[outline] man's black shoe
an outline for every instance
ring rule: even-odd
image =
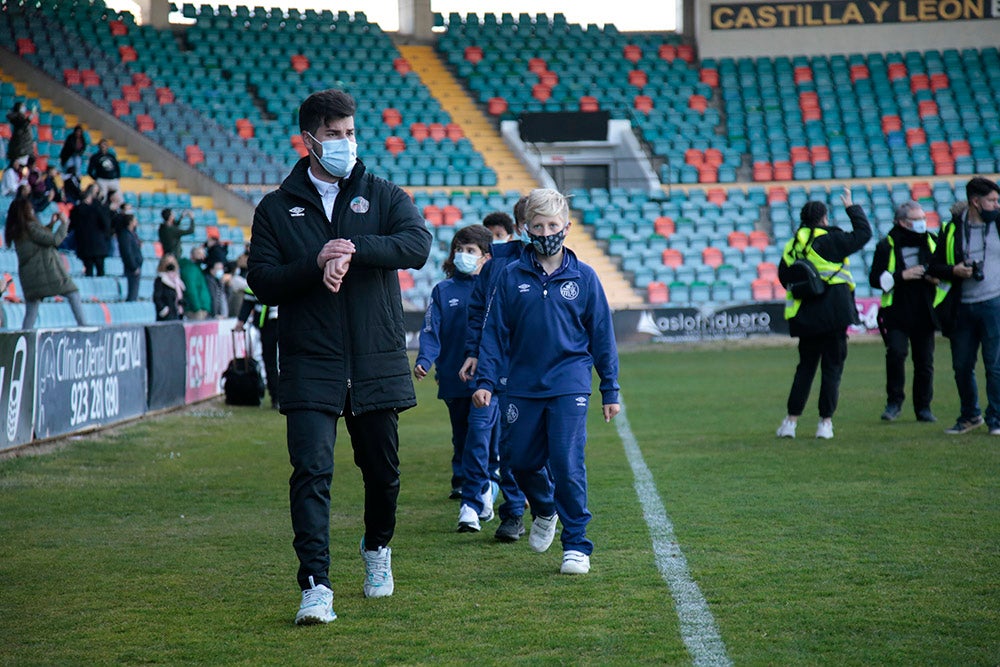
[[[525,530],[521,516],[512,516],[504,519],[503,520],[495,533],[495,539],[502,542],[514,542],[519,540],[521,536],[525,534]]]
[[[893,421],[900,415],[901,411],[901,406],[894,404],[888,404],[885,409],[880,418],[885,421]]]
[[[935,416],[930,409],[925,409],[918,411],[916,415],[917,422],[922,422],[933,423],[937,421]]]

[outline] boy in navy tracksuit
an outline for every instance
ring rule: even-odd
[[[459,375],[463,380],[472,381],[476,372],[484,318],[488,303],[495,291],[504,267],[519,260],[527,245],[519,238],[510,238],[510,232],[500,240],[497,229],[523,234],[523,216],[527,197],[522,197],[514,206],[514,221],[502,213],[494,213],[484,217],[484,226],[494,229],[494,243],[491,250],[491,258],[484,266],[474,289],[469,306],[469,324],[466,342],[466,358]],[[485,425],[500,424],[499,457],[499,488],[503,491],[504,501],[498,509],[501,522],[493,537],[502,542],[516,542],[525,533],[523,518],[526,502],[524,494],[518,486],[510,467],[509,456],[509,431],[505,421],[498,416],[506,410],[506,369],[499,371],[499,380],[494,389],[494,398],[490,404],[473,410],[478,410],[477,416]],[[551,505],[553,495],[553,487],[550,481],[543,497]]]
[[[483,225],[472,225],[458,230],[453,237],[449,256],[443,263],[442,268],[448,277],[433,287],[431,300],[425,315],[425,323],[419,337],[420,346],[413,373],[418,381],[426,376],[432,365],[437,364],[438,396],[448,407],[452,430],[452,498],[460,498],[463,485],[463,455],[469,431],[472,385],[459,378],[459,369],[463,362],[469,299],[481,268],[489,257],[491,234]]]
[[[619,413],[618,359],[610,309],[596,273],[562,245],[570,224],[567,199],[555,190],[533,190],[524,208],[531,247],[520,259],[504,268],[486,316],[472,404],[489,405],[505,357],[509,363],[507,385],[508,405],[503,417],[508,422],[511,465],[518,483],[529,501],[534,518],[528,543],[536,552],[546,551],[554,537],[558,518],[562,518],[563,574],[589,573],[593,543],[587,539],[586,528],[591,516],[587,507],[587,483],[585,462],[586,422],[593,367],[598,371],[604,418],[607,422]],[[543,496],[549,472],[555,486],[554,502],[547,502]]]

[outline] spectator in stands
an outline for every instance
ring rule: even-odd
[[[231,313],[238,313],[241,311],[246,294],[248,294],[248,289],[246,280],[247,266],[249,255],[249,244],[245,244],[243,253],[230,263],[226,270],[230,275],[230,305],[229,309]]]
[[[195,225],[193,217],[189,211],[182,213],[179,221],[171,208],[166,208],[161,211],[162,222],[158,229],[158,237],[164,254],[171,254],[177,257],[181,257],[181,240],[184,236],[193,234],[195,230]],[[189,221],[188,227],[181,227],[179,222],[185,218]]]
[[[826,285],[822,295],[798,300],[788,293],[785,313],[791,336],[799,338],[798,348],[799,360],[787,401],[787,415],[776,432],[779,437],[794,438],[798,419],[803,414],[817,366],[821,366],[821,382],[819,400],[819,420],[816,432],[816,438],[829,439],[833,437],[832,419],[837,406],[841,378],[847,355],[847,326],[859,322],[854,296],[855,284],[848,265],[848,257],[862,248],[871,237],[872,231],[862,207],[853,204],[850,189],[845,187],[841,198],[851,222],[853,231],[846,232],[837,227],[830,227],[827,206],[819,201],[808,201],[800,211],[800,227],[786,245],[779,268],[779,280],[787,289],[789,282],[790,268],[796,259],[803,257],[814,265]]]
[[[28,167],[28,182],[31,189],[31,194],[32,204],[37,212],[41,212],[46,208],[54,201],[55,191],[49,188],[47,181],[46,174],[38,168],[36,160],[34,156],[29,156],[27,165]]]
[[[48,164],[43,175],[45,194],[51,193],[49,200],[50,202],[63,203],[65,199],[61,182],[61,176],[56,166],[52,164]]]
[[[490,432],[493,424],[499,422],[501,429],[498,454],[500,471],[500,486],[505,501],[498,508],[500,524],[494,535],[495,539],[502,542],[516,542],[525,532],[523,517],[526,506],[526,498],[515,480],[510,464],[510,425],[500,416],[506,413],[507,401],[506,384],[503,380],[495,387],[491,404],[470,414],[475,423],[474,432]],[[520,260],[528,246],[516,235],[510,242],[495,242],[491,249],[491,259],[484,265],[469,302],[469,320],[465,348],[466,358],[459,372],[460,378],[466,381],[473,381],[477,366],[484,318],[490,296],[494,293],[504,268],[509,264]],[[514,207],[514,232],[520,236],[524,232],[524,214],[527,197],[521,197]],[[554,489],[550,478],[546,492],[536,487],[535,493],[544,496],[543,502],[551,506]]]
[[[15,196],[20,186],[29,184],[28,179],[29,171],[27,166],[28,156],[23,156],[11,162],[4,171],[0,183],[0,195],[7,196]]]
[[[156,309],[156,321],[180,320],[184,314],[183,296],[185,291],[185,285],[179,274],[177,260],[172,254],[164,254],[161,258],[157,268],[157,276],[154,281],[153,292],[153,302]]]
[[[871,264],[869,278],[870,286],[883,292],[878,318],[879,328],[886,347],[886,381],[887,403],[881,419],[892,422],[900,415],[905,395],[905,366],[911,344],[914,370],[912,401],[917,421],[936,422],[930,406],[933,395],[934,351],[937,322],[934,305],[938,281],[926,272],[936,246],[935,236],[927,231],[925,213],[917,201],[909,201],[898,206],[895,212],[893,229],[876,246]]]
[[[229,300],[228,289],[229,277],[225,273],[224,263],[220,262],[207,264],[204,273],[205,279],[210,295],[211,304],[210,316],[217,318],[229,318]]]
[[[245,330],[245,323],[249,320],[252,326],[257,328],[260,336],[261,346],[261,355],[264,365],[267,387],[272,409],[279,409],[280,405],[278,397],[278,318],[279,314],[277,306],[269,306],[259,301],[248,286],[244,290],[244,296],[237,317],[237,321],[234,330],[241,332]],[[236,282],[235,274],[230,285]]]
[[[36,154],[35,140],[31,124],[34,118],[34,111],[30,110],[24,102],[16,102],[8,113],[7,118],[11,126],[11,137],[8,144],[7,156],[8,162],[13,162],[20,158]]]
[[[196,246],[190,250],[190,259],[181,258],[179,262],[180,274],[185,286],[184,303],[186,319],[199,320],[205,319],[212,312],[212,297],[203,270],[205,259],[204,247]]]
[[[136,301],[138,297],[143,259],[140,240],[137,233],[137,219],[134,214],[126,213],[119,213],[125,218],[119,225],[116,233],[120,255],[123,265],[123,274],[127,283],[127,294],[126,301]]]
[[[68,172],[71,166],[75,168],[77,174],[81,173],[83,169],[84,156],[89,145],[86,135],[81,125],[76,125],[66,138],[60,153],[60,161],[63,172]]]
[[[74,234],[77,256],[84,263],[84,276],[105,276],[104,263],[109,253],[109,239],[111,235],[111,223],[109,210],[99,200],[99,187],[92,183],[85,191],[83,200],[74,207],[70,215],[70,231]]]
[[[63,196],[65,203],[72,205],[77,204],[82,198],[82,185],[76,168],[71,166],[67,170],[64,176],[63,183]]]
[[[985,421],[991,435],[1000,435],[1000,185],[986,178],[974,176],[966,185],[966,205],[953,207],[951,220],[941,229],[930,273],[951,285],[940,311],[942,329],[951,340],[952,364],[962,410],[956,423],[944,432],[955,435],[962,434],[982,425],[984,421],[979,405],[979,395],[975,372],[976,356],[981,346],[986,376],[987,405]]]
[[[432,366],[437,366],[435,378],[438,386],[438,396],[447,406],[452,429],[451,498],[462,498],[464,486],[468,486],[472,501],[461,505],[458,530],[462,532],[479,532],[481,517],[485,522],[493,519],[493,497],[489,473],[494,467],[489,459],[492,428],[488,428],[483,448],[475,447],[473,442],[478,434],[470,434],[472,384],[459,378],[458,372],[464,359],[465,336],[468,323],[468,304],[478,275],[489,254],[492,235],[483,225],[470,225],[457,230],[451,241],[450,253],[441,266],[446,278],[434,286],[419,339],[419,350],[413,371],[418,382],[427,376]],[[468,467],[463,461],[468,455]]]
[[[482,336],[472,404],[480,408],[492,403],[494,389],[507,377],[510,461],[519,485],[527,497],[534,518],[528,543],[536,552],[546,552],[554,538],[557,521],[562,520],[562,574],[588,574],[593,544],[585,534],[592,514],[588,511],[585,457],[587,411],[594,369],[599,375],[603,417],[607,423],[620,412],[617,350],[610,309],[597,273],[562,245],[570,227],[568,199],[553,189],[535,189],[529,194],[525,209],[526,226],[531,246],[519,260],[504,267],[490,304]],[[554,503],[548,499],[550,483],[555,482]]]
[[[87,174],[94,179],[100,191],[100,197],[102,201],[107,201],[111,191],[121,190],[120,181],[121,173],[118,160],[107,139],[103,137],[98,144],[98,151],[91,156],[88,165]]]
[[[207,230],[205,246],[206,254],[206,263],[210,265],[220,262],[225,265],[228,261],[228,245],[220,242],[220,234],[217,228],[213,227]]]
[[[488,214],[483,220],[483,225],[491,232],[493,239],[493,243],[503,244],[513,239],[514,229],[514,223],[510,216],[505,213],[499,211]]]
[[[432,237],[409,195],[394,184],[368,173],[357,155],[354,121],[356,106],[352,96],[336,89],[311,94],[299,108],[299,130],[308,155],[297,162],[278,190],[266,195],[255,210],[247,283],[263,303],[281,306],[279,385],[281,411],[287,416],[287,443],[293,470],[290,481],[290,503],[302,601],[296,617],[296,624],[327,623],[335,619],[329,575],[330,490],[337,422],[343,415],[365,484],[364,534],[359,551],[365,567],[365,597],[385,597],[394,592],[389,543],[394,533],[399,485],[398,413],[416,403],[406,352],[398,270],[422,267],[429,255]]]
[[[18,259],[18,272],[26,305],[25,315],[22,325],[23,330],[34,328],[41,300],[47,297],[61,295],[68,301],[78,324],[82,326],[86,324],[79,291],[69,275],[63,258],[57,248],[68,232],[68,221],[62,212],[53,213],[48,225],[44,225],[39,221],[28,197],[19,197],[14,203],[6,224],[5,235],[6,244],[15,248]]]

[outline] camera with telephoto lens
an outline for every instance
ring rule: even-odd
[[[983,261],[977,261],[967,260],[966,265],[972,267],[972,278],[977,281],[984,281],[983,265]]]

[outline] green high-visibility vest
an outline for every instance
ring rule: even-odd
[[[803,258],[811,261],[828,287],[838,284],[847,284],[853,293],[855,286],[855,282],[849,270],[849,259],[845,258],[843,263],[837,263],[826,260],[813,249],[812,242],[807,241],[811,232],[814,240],[828,233],[827,229],[817,228],[800,227],[793,238],[789,240],[784,250],[782,259],[788,267],[798,258]],[[790,292],[786,292],[786,303],[784,314],[786,320],[790,320],[796,316],[803,300],[794,298]]]
[[[889,258],[886,270],[891,274],[895,273],[896,262],[894,248],[894,240],[891,235],[886,237],[889,245]],[[950,288],[950,283],[944,282],[939,282],[936,288],[935,296],[933,306],[936,306],[943,301]],[[881,300],[881,307],[891,307],[894,297],[894,287],[883,294]],[[928,234],[926,238],[928,248],[933,255],[936,248],[936,240],[932,235]],[[952,234],[950,250],[953,256],[954,251]]]

